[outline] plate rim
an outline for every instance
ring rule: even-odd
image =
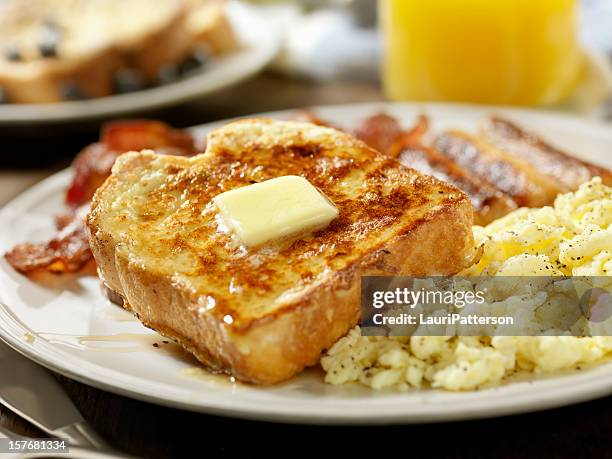
[[[12,332],[6,321],[13,321],[13,327],[26,328],[8,307],[0,305],[0,338],[16,350],[37,363],[77,381],[124,396],[175,408],[237,418],[297,424],[367,424],[430,423],[476,419],[543,410],[598,398],[612,393],[612,378],[596,378],[591,371],[563,376],[551,376],[551,389],[544,394],[540,391],[523,390],[517,394],[501,394],[506,403],[501,403],[500,398],[492,400],[479,396],[486,391],[468,393],[481,400],[471,401],[474,407],[451,412],[442,410],[428,413],[394,412],[372,413],[367,407],[352,411],[344,404],[344,412],[315,413],[311,411],[298,413],[289,409],[278,409],[278,405],[261,407],[266,401],[255,400],[245,405],[245,399],[237,396],[231,404],[226,396],[218,397],[218,393],[212,392],[205,406],[202,399],[195,403],[191,403],[183,397],[163,397],[150,391],[137,390],[130,384],[121,386],[121,380],[104,381],[104,373],[118,372],[105,366],[99,375],[90,369],[80,373],[74,369],[79,365],[68,365],[57,357],[41,354],[40,346],[32,346],[19,335]],[[476,108],[478,112],[497,112],[512,113],[516,116],[527,115],[547,118],[551,115],[541,111],[489,106],[485,107],[460,104],[443,104],[420,103],[416,104],[375,102],[371,103],[329,105],[312,108],[321,111],[350,109],[354,110],[407,109],[416,113],[420,111],[458,110],[459,112]],[[65,169],[47,178],[23,192],[0,209],[0,218],[36,199],[43,190],[66,183],[71,169]],[[612,129],[603,123],[589,121],[569,115],[554,113],[555,118],[597,129],[612,140]],[[271,116],[286,117],[297,109],[263,113],[257,116]],[[226,120],[193,127],[195,131],[205,131],[226,122]],[[612,362],[598,366],[594,371],[612,374]],[[517,383],[502,387],[518,387]],[[496,389],[492,389],[487,395],[495,393]],[[139,379],[134,376],[126,375],[131,379]],[[580,392],[575,387],[584,387]],[[285,400],[280,400],[280,405],[284,405]],[[463,400],[459,405],[469,403]],[[423,403],[431,408],[433,404]]]

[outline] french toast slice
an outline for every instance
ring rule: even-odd
[[[473,253],[472,208],[468,197],[455,187],[399,164],[349,135],[336,130],[306,123],[252,119],[231,123],[208,134],[206,153],[191,158],[157,155],[149,151],[127,153],[119,157],[111,175],[95,194],[87,220],[91,246],[102,281],[124,299],[124,307],[134,312],[145,325],[178,342],[209,368],[231,374],[241,381],[263,384],[277,383],[318,362],[320,355],[357,323],[360,315],[360,275],[419,275],[456,273],[471,263]],[[340,214],[329,226],[308,236],[268,243],[258,248],[245,248],[220,229],[212,199],[222,192],[284,175],[302,175],[334,202]]]
[[[194,35],[185,25],[192,11],[183,0],[104,0],[10,0],[0,3],[0,87],[10,103],[48,103],[87,98],[107,96],[115,92],[125,71],[148,84],[158,83],[161,72],[169,65],[179,65],[190,55],[201,38]]]

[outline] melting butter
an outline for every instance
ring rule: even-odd
[[[338,217],[339,211],[331,201],[305,178],[297,176],[284,176],[224,192],[212,199],[220,212],[221,226],[226,227],[247,246],[256,246],[271,240],[299,233],[311,232],[325,228],[333,220]]]

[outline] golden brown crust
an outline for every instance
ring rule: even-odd
[[[419,144],[413,144],[403,148],[398,157],[399,162],[426,174],[432,175],[439,179],[452,184],[466,193],[470,199],[474,210],[474,223],[478,225],[485,225],[517,208],[517,205],[512,198],[478,177],[463,168],[456,163],[433,148]]]
[[[209,367],[229,372],[243,381],[266,384],[281,381],[318,361],[321,351],[328,348],[359,321],[359,280],[362,275],[403,274],[453,274],[467,265],[473,248],[471,204],[465,194],[448,185],[404,167],[339,131],[298,123],[247,120],[230,124],[209,136],[207,154],[193,159],[157,156],[150,153],[130,154],[120,159],[111,177],[96,194],[88,221],[93,252],[103,281],[121,295],[144,324],[176,340]],[[207,228],[203,212],[213,196],[227,189],[248,184],[255,176],[259,180],[290,174],[304,175],[335,201],[341,212],[339,219],[310,239],[299,239],[278,247],[272,255],[256,252],[263,262],[256,266],[235,255],[227,240]],[[140,209],[133,199],[126,200],[132,206],[127,213],[114,212],[111,205],[122,206],[121,192],[144,182],[149,192]],[[166,258],[195,255],[193,271],[177,268],[174,276],[166,268]],[[151,261],[139,249],[140,242],[123,233],[129,228],[139,235],[154,234],[143,246]],[[177,230],[170,242],[152,231],[162,223]],[[157,184],[144,173],[151,170],[162,171],[164,179]],[[190,231],[197,215],[197,228]],[[239,286],[242,293],[230,293]]]
[[[548,176],[559,182],[562,192],[572,191],[595,176],[601,177],[604,184],[612,185],[612,171],[582,160],[554,147],[536,135],[523,129],[510,121],[497,116],[492,116],[481,126],[480,133],[487,138],[501,149],[526,161],[543,174]]]
[[[542,174],[528,162],[518,157],[509,154],[490,142],[482,136],[475,136],[462,131],[450,130],[435,138],[434,147],[439,151],[476,176],[509,195],[519,206],[538,207],[550,204],[561,190],[558,182]]]

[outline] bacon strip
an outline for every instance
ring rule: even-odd
[[[413,145],[424,145],[423,139],[429,128],[429,121],[428,117],[424,115],[420,115],[415,125],[410,129],[401,133],[389,148],[389,155],[397,158],[404,149]]]
[[[380,113],[367,118],[354,130],[354,136],[361,140],[371,147],[382,153],[389,155],[392,146],[403,133],[401,126],[396,118],[384,113]]]
[[[90,200],[97,189],[106,179],[110,174],[112,166],[119,155],[117,151],[109,150],[103,143],[94,143],[81,151],[74,160],[72,165],[74,172],[73,179],[66,192],[65,201],[67,205],[73,208],[82,205]]]
[[[90,205],[84,205],[75,212],[72,221],[64,226],[55,237],[46,243],[35,244],[29,243],[19,244],[4,255],[7,260],[17,271],[26,274],[40,270],[45,270],[54,273],[76,272],[92,259],[89,242],[84,220]]]
[[[401,125],[395,117],[385,113],[378,113],[363,120],[353,131],[353,135],[364,142],[371,147],[391,157],[397,157],[404,148],[412,144],[420,144],[429,126],[429,121],[427,117],[423,115],[419,116],[416,124],[411,128],[407,130],[402,129]],[[293,114],[291,119],[298,121],[307,122],[321,126],[334,128],[342,131],[346,131],[319,117],[313,112],[309,110],[301,110]]]
[[[139,151],[145,149],[152,149],[161,154],[169,154],[183,156],[188,156],[196,154],[196,150],[193,138],[190,133],[177,129],[158,121],[129,120],[109,123],[103,127],[100,142],[90,145],[80,152],[72,163],[75,173],[73,180],[66,193],[66,204],[73,208],[89,202],[96,190],[106,179],[110,175],[112,166],[119,155],[128,151]]]

